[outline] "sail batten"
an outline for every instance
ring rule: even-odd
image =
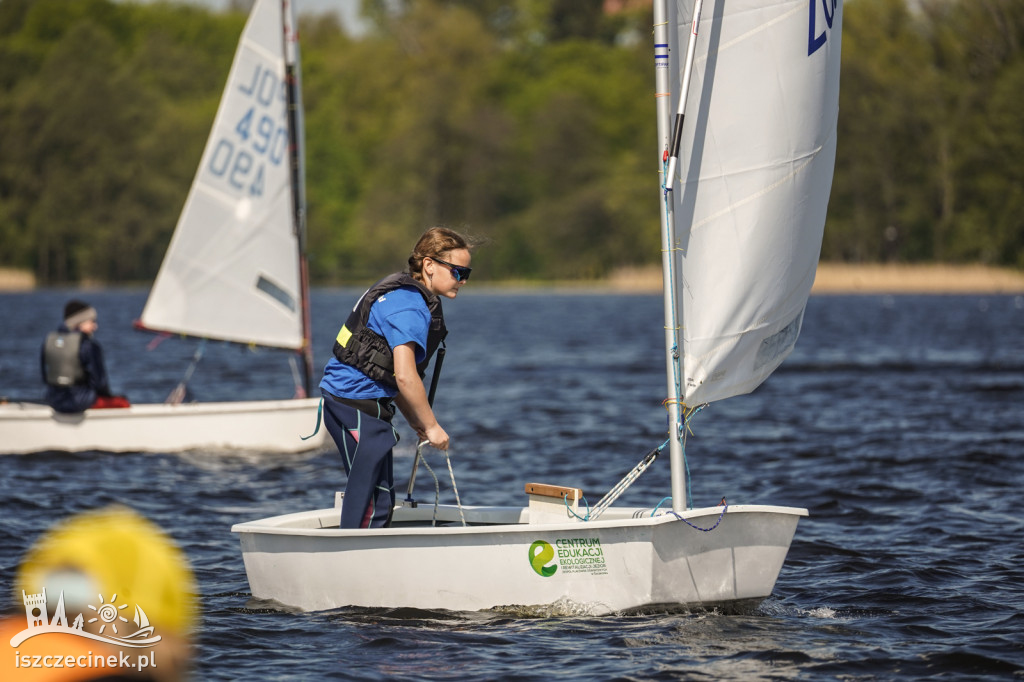
[[[140,321],[143,328],[202,338],[297,350],[305,347],[299,236],[296,229],[294,188],[289,151],[296,133],[290,130],[286,91],[286,49],[281,0],[258,0],[245,26],[196,176]]]
[[[705,0],[701,14],[688,96],[676,185],[672,194],[672,213],[677,241],[673,266],[681,273],[675,313],[681,322],[682,372],[681,401],[692,406],[750,392],[763,382],[792,351],[799,334],[819,255],[835,159],[842,1],[836,0]],[[670,69],[682,79],[680,54],[691,33],[691,9],[682,5],[670,36]]]

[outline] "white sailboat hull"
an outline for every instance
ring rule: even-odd
[[[232,531],[239,534],[245,567],[253,597],[311,611],[344,607],[405,607],[470,611],[507,607],[522,609],[541,608],[543,614],[606,614],[650,606],[673,605],[710,605],[762,600],[771,594],[804,508],[749,505],[699,509],[653,517],[632,518],[644,510],[610,508],[599,520],[588,522],[529,523],[529,508],[463,507],[468,526],[462,527],[457,507],[441,506],[437,515],[446,525],[430,526],[434,506],[424,505],[418,508],[396,507],[391,529],[339,530],[340,508],[297,513],[234,525]],[[539,555],[538,543],[546,543],[552,556]],[[681,520],[706,529],[714,526],[721,515],[719,526],[705,533]]]
[[[182,404],[141,404],[126,408],[90,410],[75,414],[59,414],[46,405],[27,403],[0,404],[0,454],[25,454],[44,451],[177,452],[192,450],[230,450],[290,453],[318,449],[325,443],[325,429],[306,441],[301,438],[313,432],[316,426],[319,398],[302,399]]]

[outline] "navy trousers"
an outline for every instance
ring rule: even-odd
[[[348,479],[345,489],[340,522],[340,528],[377,528],[389,525],[395,501],[393,466],[393,447],[398,441],[398,434],[390,422],[394,412],[390,405],[377,407],[379,419],[346,403],[339,402],[330,395],[325,393],[323,405],[324,423],[335,442],[341,455]],[[376,405],[375,401],[357,401],[371,406]]]

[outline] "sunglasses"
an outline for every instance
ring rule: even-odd
[[[429,257],[434,261],[449,267],[452,275],[457,282],[463,282],[468,280],[472,271],[472,268],[467,266],[459,266],[434,257]]]

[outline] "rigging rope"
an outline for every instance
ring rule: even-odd
[[[447,463],[461,521],[463,526],[467,526],[456,483],[449,453],[447,450],[443,451]],[[420,459],[434,480],[435,486],[435,500],[432,521],[432,526],[437,526],[437,516],[439,505],[439,497],[440,495],[438,478],[430,466],[425,457]],[[425,445],[429,445],[429,441],[425,440],[418,445],[418,451]]]
[[[597,503],[592,511],[588,510],[587,518],[582,520],[594,520],[601,516],[612,503],[622,495],[653,462],[670,442],[672,436],[671,436],[659,446],[646,454],[642,460],[629,472]],[[681,423],[682,446],[683,462],[686,467],[687,495],[687,507],[692,506],[689,469],[685,451],[686,434],[689,429],[689,422],[694,416],[705,408],[709,404],[705,403],[687,411],[683,410],[684,418]],[[663,403],[667,407],[671,400],[670,398]]]
[[[299,371],[296,359],[294,355],[289,357],[289,362],[292,373],[295,391],[294,396],[296,399],[300,399],[308,397],[303,383],[303,379]]]
[[[728,504],[725,504],[715,524],[709,528],[702,528],[692,523],[688,520],[684,518],[674,511],[667,512],[696,530],[704,532],[711,532],[720,524],[728,508]]]
[[[323,406],[324,400],[321,396],[318,406],[316,426],[313,433],[307,436],[300,436],[301,440],[305,441],[311,438],[319,433],[322,421]]]
[[[687,433],[692,434],[689,425],[690,420],[701,411],[708,406],[707,402],[690,409],[687,414],[684,405],[684,418],[681,427],[681,445],[683,465],[685,469],[686,488],[686,508],[692,508],[692,479],[690,473],[686,451]]]
[[[582,517],[575,512],[569,504],[568,495],[563,495],[563,501],[568,513],[580,520],[585,522],[591,520],[591,513],[589,503],[584,496],[580,497],[586,506],[587,510],[586,515]]]
[[[595,506],[593,512],[588,514],[590,520],[594,520],[601,516],[608,507],[646,470],[669,441],[667,440],[662,445],[647,453],[642,460],[599,501]]]
[[[170,393],[165,400],[165,404],[181,404],[188,395],[187,384],[190,380],[204,354],[206,343],[206,339],[201,339],[193,355],[192,361],[187,369],[183,378]]]
[[[711,532],[720,524],[728,507],[726,500],[724,496],[719,504],[724,507],[723,508],[716,523],[709,528],[702,528],[697,526],[681,516],[673,510],[666,512],[674,516],[688,525],[697,530],[704,532]],[[662,499],[658,504],[651,512],[650,517],[655,517],[657,510],[667,501],[671,501],[671,496]],[[633,518],[639,518],[635,513]]]

